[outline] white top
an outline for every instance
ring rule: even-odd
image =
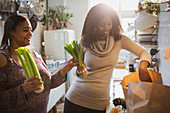
[[[110,92],[110,82],[112,75],[113,70],[118,60],[119,53],[121,49],[125,49],[131,52],[140,57],[141,60],[145,60],[149,62],[151,61],[151,58],[149,53],[143,48],[137,44],[127,37],[123,36],[120,40],[115,42],[113,38],[114,37],[107,37],[105,46],[103,46],[103,40],[101,43],[100,41],[92,45],[92,46],[94,50],[92,51],[88,49],[84,48],[85,55],[84,58],[84,62],[86,63],[86,67],[90,74],[86,77],[76,77],[71,85],[71,86],[66,95],[66,98],[72,102],[72,103],[88,108],[98,110],[105,110],[110,101],[109,90]]]

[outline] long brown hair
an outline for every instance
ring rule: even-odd
[[[109,15],[111,17],[112,21],[112,29],[110,33],[110,36],[113,36],[115,41],[119,41],[117,40],[121,39],[121,35],[123,32],[123,31],[120,21],[118,14],[109,6],[105,4],[101,3],[100,4],[93,6],[89,11],[86,17],[83,28],[82,33],[82,43],[84,47],[89,48],[90,48],[90,44],[92,44],[92,42],[96,41],[96,38],[95,38],[97,35],[98,34],[96,30],[99,19],[100,20],[107,15]]]
[[[0,49],[4,49],[8,48],[10,41],[11,37],[12,39],[11,32],[14,31],[15,31],[17,26],[19,26],[19,24],[26,21],[26,18],[20,15],[18,15],[14,14],[14,15],[9,16],[5,22],[4,28],[4,32],[1,43]]]

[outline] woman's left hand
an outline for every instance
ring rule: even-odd
[[[149,64],[149,62],[147,61],[141,61],[139,68],[139,77],[141,81],[149,82],[153,82],[152,81],[151,79],[148,71],[147,68]]]
[[[74,58],[71,58],[67,63],[60,71],[61,76],[64,77],[73,67],[78,65],[78,61],[77,63]]]

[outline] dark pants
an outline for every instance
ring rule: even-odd
[[[107,111],[103,110],[105,111],[100,111],[86,108],[75,104],[71,102],[66,98],[65,97],[64,108],[64,113],[104,113]]]

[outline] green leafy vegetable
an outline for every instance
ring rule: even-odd
[[[78,62],[79,62],[79,65],[84,67],[84,70],[78,72],[79,75],[87,75],[88,73],[88,72],[84,65],[82,59],[83,61],[82,56],[83,58],[82,53],[82,51],[80,43],[79,45],[77,41],[73,40],[71,44],[68,44],[66,43],[65,47],[64,47],[67,52]]]
[[[33,57],[29,49],[25,47],[21,47],[15,50],[21,62],[27,77],[28,78],[35,76],[39,77],[37,78],[41,78],[41,77],[38,70]],[[42,92],[44,88],[43,84],[37,87],[41,87],[41,89],[39,90],[35,90],[36,93],[40,93]]]

